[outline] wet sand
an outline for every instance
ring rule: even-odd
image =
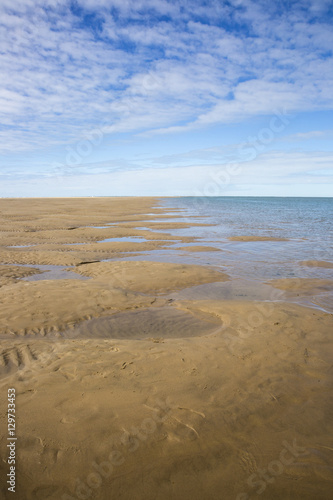
[[[187,252],[211,252],[220,251],[220,249],[214,247],[201,245],[197,245],[193,246],[177,247],[178,250],[186,251]]]
[[[333,269],[333,262],[321,261],[311,260],[313,261],[305,261],[301,262],[301,264],[309,267],[321,267],[326,268]]]
[[[240,291],[246,290],[246,298],[219,298],[219,287],[232,292],[233,281],[225,270],[214,267],[135,260],[135,256],[177,242],[182,252],[204,252],[205,247],[195,237],[170,235],[167,228],[189,228],[193,224],[182,222],[181,213],[166,214],[154,198],[88,198],[76,199],[0,200],[1,243],[0,252],[0,336],[1,340],[0,373],[2,429],[0,444],[1,498],[23,500],[122,499],[126,500],[235,499],[330,499],[333,485],[332,354],[332,314],[294,303],[295,299],[332,291],[333,280],[307,279],[281,279],[258,285],[260,300],[251,299],[251,285],[235,287]],[[5,483],[8,471],[7,424],[5,420],[8,387],[16,388],[17,460],[16,494],[9,492]],[[52,279],[51,265],[67,266],[69,279]],[[107,238],[145,238],[146,242],[101,242]],[[48,278],[36,265],[50,266],[49,279],[28,281],[35,276]],[[9,248],[14,245],[36,245],[31,247]],[[175,222],[162,222],[173,217]],[[182,243],[197,243],[188,247]]]

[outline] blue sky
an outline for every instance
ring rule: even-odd
[[[260,0],[75,0],[1,0],[0,9],[0,196],[21,196],[210,195],[333,196],[333,94],[332,90],[333,2],[325,0],[278,1]]]

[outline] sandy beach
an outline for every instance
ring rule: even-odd
[[[313,277],[261,280],[259,301],[251,287],[245,299],[234,294],[221,299],[215,290],[232,290],[233,278],[224,267],[190,263],[196,254],[215,253],[223,261],[224,250],[199,240],[194,228],[206,226],[204,218],[199,222],[178,210],[164,209],[158,198],[43,198],[37,199],[0,199],[1,244],[0,249],[0,335],[1,483],[0,498],[20,500],[181,500],[243,500],[259,498],[273,500],[330,500],[333,488],[332,313],[305,304],[313,295],[333,292],[333,280]],[[15,388],[15,456],[16,494],[7,490],[8,458],[7,389]],[[277,243],[287,240],[273,236],[226,236],[226,245]],[[172,249],[189,255],[189,263],[156,261],[154,251],[166,254]],[[331,270],[332,262],[306,259],[300,263],[312,269]]]

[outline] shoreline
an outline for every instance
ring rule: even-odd
[[[208,228],[211,224],[177,221],[180,213],[167,207],[154,207],[151,201],[162,198],[119,197],[83,198],[92,201],[88,208],[76,198],[37,199],[39,203],[15,202],[17,212],[1,198],[2,243],[0,247],[0,382],[1,392],[0,411],[5,414],[7,388],[14,387],[16,391],[17,445],[16,500],[76,500],[80,499],[109,500],[111,489],[113,498],[152,500],[220,498],[242,500],[256,497],[261,487],[269,499],[328,500],[332,490],[333,478],[332,447],[327,436],[333,435],[332,403],[328,396],[333,380],[331,365],[333,315],[292,302],[316,297],[317,292],[331,294],[333,279],[259,279],[255,288],[249,281],[235,279],[226,266],[213,264],[226,258],[226,251],[207,250],[198,235],[168,234],[168,229]],[[171,252],[170,242],[175,241],[189,262],[160,262],[148,259],[155,252]],[[69,279],[52,279],[52,271],[42,272],[33,265],[53,266],[56,261],[60,267],[70,267]],[[330,263],[316,265],[304,259],[305,266],[329,273]],[[126,241],[102,243],[103,238],[144,238],[145,242]],[[1,458],[6,461],[6,435],[0,441]],[[35,247],[9,248],[10,244],[25,244],[34,241]],[[163,222],[164,214],[173,211],[174,223]],[[4,500],[11,497],[4,484],[0,491]],[[8,465],[2,461],[0,474],[7,474]],[[84,241],[80,251],[74,244]],[[43,279],[26,281],[35,275]],[[97,227],[87,227],[89,221]]]

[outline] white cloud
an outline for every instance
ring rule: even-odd
[[[287,135],[284,139],[286,141],[306,141],[316,139],[333,139],[333,130],[314,130],[312,131],[299,133]]]
[[[158,168],[154,165],[145,168],[118,162],[118,168],[106,164],[85,166],[78,168],[69,168],[64,172],[58,171],[51,175],[33,173],[28,177],[18,170],[15,177],[12,172],[10,178],[2,177],[0,196],[20,195],[39,196],[41,188],[47,196],[79,196],[90,195],[103,196],[126,195],[174,195],[197,196],[251,195],[287,195],[296,196],[304,194],[323,196],[331,196],[333,153],[314,152],[310,154],[292,153],[287,154],[275,151],[258,156],[255,160],[238,165],[226,164],[205,165],[199,164]],[[135,168],[135,176],[132,175]]]
[[[214,0],[207,6],[198,1],[195,6],[185,1],[174,2],[163,0],[78,0],[77,4],[100,20],[99,27],[92,28],[73,12],[66,0],[19,0],[15,1],[3,0],[0,7],[0,35],[2,42],[0,88],[0,119],[9,129],[2,132],[2,149],[33,148],[74,140],[84,129],[97,127],[99,123],[108,122],[110,133],[153,131],[159,133],[180,131],[218,123],[235,122],[247,117],[270,113],[282,106],[293,111],[325,109],[333,104],[331,88],[332,72],[332,58],[328,53],[332,45],[332,33],[322,17],[328,2],[301,2],[289,15],[278,15],[261,3],[248,0],[236,0],[233,7]],[[119,20],[111,14],[110,7],[118,8]],[[236,27],[232,30],[227,29],[228,23]],[[151,9],[157,16],[146,14]],[[315,16],[310,25],[308,16]],[[308,14],[301,8],[308,7]]]

